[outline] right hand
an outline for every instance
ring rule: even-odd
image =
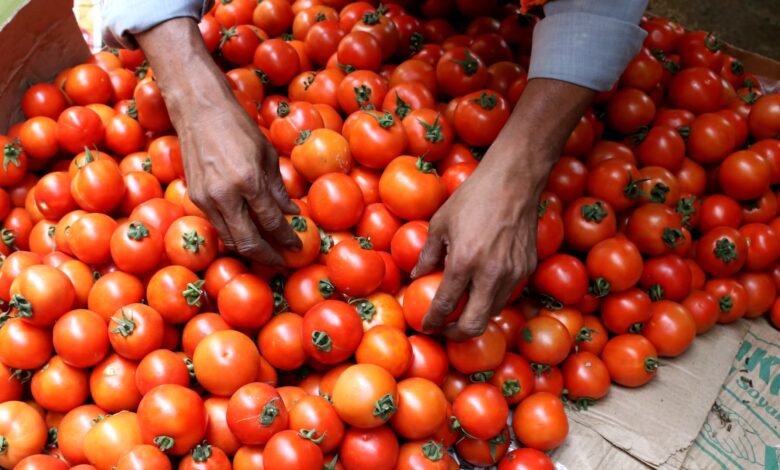
[[[299,209],[289,198],[281,178],[276,151],[231,95],[223,108],[204,114],[192,111],[184,124],[176,122],[181,144],[189,195],[193,202],[206,213],[227,248],[268,266],[284,267],[284,261],[271,244],[293,249],[301,248],[301,241],[284,218],[283,213],[298,213]]]

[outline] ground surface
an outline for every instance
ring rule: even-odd
[[[649,10],[657,14],[674,17],[689,29],[700,29],[714,32],[722,39],[732,44],[757,53],[780,60],[780,2],[776,0],[649,0]]]

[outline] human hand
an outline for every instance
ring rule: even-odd
[[[524,177],[506,169],[506,164],[516,159],[511,154],[518,150],[495,144],[488,152],[478,168],[442,206],[430,221],[429,234],[417,265],[411,275],[415,278],[433,271],[443,259],[445,267],[442,282],[423,321],[423,328],[427,331],[445,327],[445,335],[457,341],[482,334],[490,317],[498,314],[521,279],[534,271],[536,264],[536,229],[538,200],[545,183],[547,169],[526,171]],[[444,326],[443,321],[454,309],[465,291],[469,291],[469,299],[457,323]]]
[[[298,207],[288,197],[281,178],[276,152],[236,100],[225,77],[210,57],[195,22],[188,18],[174,18],[135,36],[153,68],[172,121],[179,135],[190,199],[209,217],[226,247],[265,265],[284,266],[284,261],[271,244],[294,249],[301,247],[301,242],[284,218],[283,213],[299,213]]]
[[[273,266],[284,266],[282,258],[273,248],[271,243],[288,248],[300,248],[300,240],[286,221],[283,213],[298,213],[298,208],[289,198],[281,178],[276,151],[241,108],[225,102],[225,108],[209,116],[194,114],[195,118],[171,116],[179,132],[190,199],[204,211],[217,230],[226,247],[263,264]]]

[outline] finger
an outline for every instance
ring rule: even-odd
[[[261,237],[259,232],[252,220],[246,203],[242,200],[237,200],[217,202],[217,206],[221,213],[227,216],[223,219],[227,222],[233,241],[233,249],[243,255],[267,266],[284,266],[283,258]]]
[[[277,164],[274,168],[267,173],[269,182],[269,188],[272,196],[284,213],[291,214],[300,214],[300,209],[290,198],[285,187]]]
[[[246,199],[250,211],[254,214],[256,222],[260,225],[264,232],[270,236],[272,240],[285,247],[293,249],[299,249],[302,245],[300,240],[284,217],[276,201],[267,193]]]
[[[469,291],[469,298],[462,314],[456,323],[448,325],[445,329],[445,335],[455,341],[462,341],[483,334],[491,317],[498,313],[505,303],[508,296],[501,295],[500,290],[501,279],[493,280],[485,280],[483,276],[478,277],[474,276]]]
[[[214,204],[204,203],[196,204],[206,215],[209,220],[216,230],[225,247],[231,250],[235,250],[235,244],[231,233],[227,225],[223,216]]]
[[[280,170],[278,157],[273,146],[269,144],[264,150],[270,154],[264,159],[265,165],[264,171],[270,192],[272,196],[284,213],[291,214],[298,214],[300,211],[299,207],[291,200],[284,185]]]
[[[428,310],[423,320],[422,326],[424,331],[434,331],[440,329],[444,324],[446,317],[454,311],[467,287],[469,279],[466,273],[453,268],[449,268],[444,271],[442,280]]]
[[[429,233],[428,238],[421,252],[416,265],[412,270],[410,274],[411,278],[414,279],[432,272],[438,265],[442,256],[444,248],[444,243],[441,237]]]

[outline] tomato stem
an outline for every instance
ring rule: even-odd
[[[8,442],[7,438],[3,435],[0,435],[0,454],[4,454],[7,451],[8,447]]]
[[[644,323],[642,322],[637,322],[630,326],[628,331],[631,333],[639,333],[644,327]]]
[[[14,294],[11,298],[9,305],[10,309],[17,309],[17,317],[31,318],[33,314],[32,305],[23,295],[19,294]]]
[[[661,182],[657,182],[651,190],[650,194],[650,198],[651,202],[660,203],[665,203],[668,194],[670,190],[668,186]]]
[[[306,142],[306,141],[310,136],[312,132],[312,130],[303,130],[299,131],[299,133],[298,137],[295,141],[295,144],[300,145]]]
[[[205,280],[199,280],[193,283],[188,283],[185,289],[182,293],[188,305],[197,307],[201,307],[201,298],[203,293],[202,288],[205,283]]]
[[[435,119],[433,123],[431,124],[426,123],[424,120],[418,118],[418,121],[425,130],[424,138],[428,141],[434,143],[438,143],[443,141],[444,137],[442,132],[443,128],[439,123],[440,114],[437,114]]]
[[[338,454],[336,454],[331,461],[324,466],[322,470],[335,470],[337,462],[338,462]]]
[[[316,428],[312,429],[301,429],[298,434],[299,436],[304,438],[318,445],[322,443],[328,433],[324,432],[318,437],[315,437],[317,432]]]
[[[397,407],[394,399],[391,394],[387,394],[376,400],[373,412],[373,416],[377,417],[383,420],[383,421],[387,421],[391,415],[397,411]]]
[[[357,312],[363,321],[370,322],[374,317],[376,313],[376,309],[374,304],[367,299],[363,298],[355,298],[348,301],[348,303],[354,305]]]
[[[173,447],[175,443],[175,441],[172,437],[164,435],[160,435],[153,439],[153,443],[158,447],[160,451],[165,452]]]
[[[540,301],[547,309],[552,310],[560,310],[564,307],[562,302],[547,294],[541,294]]]
[[[452,59],[452,62],[456,63],[462,66],[465,75],[470,76],[476,73],[479,67],[479,63],[474,57],[469,50],[470,49],[465,49],[465,55],[464,59]]]
[[[142,166],[142,170],[148,173],[152,173],[152,162],[150,157],[147,157],[141,165]]]
[[[592,334],[597,331],[594,329],[588,328],[583,326],[578,332],[577,336],[575,338],[575,343],[578,344],[584,341],[591,342],[593,339]]]
[[[603,201],[597,201],[592,204],[587,204],[582,206],[581,211],[583,217],[586,221],[599,223],[608,215],[608,211],[604,207]]]
[[[17,168],[21,166],[21,163],[19,162],[19,158],[22,152],[21,146],[20,148],[15,142],[4,144],[3,151],[3,170],[6,171],[9,163],[13,163]]]
[[[257,418],[263,427],[268,427],[272,424],[279,413],[279,408],[275,403],[281,399],[274,396],[262,409],[261,415]]]
[[[727,264],[739,258],[736,249],[736,245],[732,241],[725,237],[723,237],[715,242],[715,247],[713,252],[718,259]]]
[[[320,279],[318,283],[318,289],[322,297],[326,299],[330,297],[335,291],[335,287],[330,280],[326,279]]]
[[[21,369],[10,369],[11,373],[10,378],[16,378],[19,382],[23,384],[28,382],[32,379],[33,371]]]
[[[422,445],[421,447],[423,455],[428,459],[435,462],[443,459],[445,454],[444,449],[442,444],[433,440],[430,440]]]
[[[327,332],[323,331],[313,331],[311,337],[312,344],[320,351],[327,353],[331,352],[332,348],[332,341],[330,337]]]
[[[419,157],[416,164],[416,168],[420,171],[424,173],[431,173],[435,172],[435,168],[433,163],[426,161],[423,157]]]
[[[54,449],[58,447],[58,429],[55,427],[50,427],[48,430],[46,448],[49,449]]]
[[[344,64],[338,63],[338,67],[342,70],[343,70],[345,74],[349,74],[355,71],[356,71],[356,67],[352,65],[348,64]]]
[[[676,228],[664,227],[662,235],[662,240],[666,246],[673,248],[680,246],[685,241],[685,236],[681,229]]]
[[[473,383],[485,383],[489,380],[494,376],[494,371],[482,371],[474,373],[469,376],[469,380]]]
[[[187,250],[193,253],[198,253],[200,246],[205,245],[205,237],[199,236],[198,231],[194,230],[189,233],[184,233],[182,236],[182,247]]]
[[[400,97],[397,90],[395,91],[396,99],[396,103],[395,114],[402,120],[411,112],[411,108],[409,104]]]
[[[651,300],[655,302],[659,301],[663,299],[665,294],[663,287],[659,284],[653,284],[648,290],[648,294]]]
[[[205,440],[201,441],[203,442],[194,447],[191,452],[191,455],[194,461],[198,463],[202,463],[205,462],[211,457],[212,453],[211,445]]]
[[[502,389],[502,393],[504,397],[509,398],[514,396],[521,391],[521,386],[518,380],[513,378],[508,378],[503,382]]]
[[[498,100],[496,96],[486,92],[482,92],[479,98],[473,99],[471,101],[479,104],[483,109],[487,110],[491,110],[495,107],[498,102]]]
[[[424,38],[422,34],[418,32],[414,32],[410,37],[409,48],[411,54],[415,54],[419,52],[423,48],[424,44]]]
[[[530,366],[536,376],[539,377],[544,373],[550,370],[550,366],[545,364],[537,363],[531,363]]]
[[[138,221],[134,221],[129,224],[127,234],[128,238],[138,241],[150,236],[149,230],[142,222]]]
[[[609,294],[611,286],[608,280],[602,277],[598,277],[592,281],[587,291],[592,294],[598,298],[604,297]]]
[[[721,313],[728,313],[732,310],[733,306],[733,301],[729,294],[722,296],[719,300],[719,309]]]
[[[353,92],[354,90],[356,100],[360,109],[365,110],[374,110],[373,104],[370,103],[372,91],[372,89],[365,84],[362,84],[358,87],[353,87]]]
[[[644,367],[647,372],[651,374],[655,372],[658,368],[660,365],[660,363],[657,357],[656,357],[650,356],[652,357],[647,357],[644,362]]]
[[[121,309],[121,318],[113,317],[112,316],[111,320],[119,325],[110,331],[120,335],[123,337],[129,337],[133,332],[136,325],[134,321],[130,318],[128,318],[124,309]]]
[[[502,429],[499,434],[488,440],[489,447],[489,451],[491,458],[493,464],[497,463],[497,453],[496,455],[497,446],[505,444],[507,442],[506,429]]]
[[[307,223],[305,218],[301,216],[296,215],[291,218],[291,222],[290,224],[292,229],[297,232],[307,232]]]

